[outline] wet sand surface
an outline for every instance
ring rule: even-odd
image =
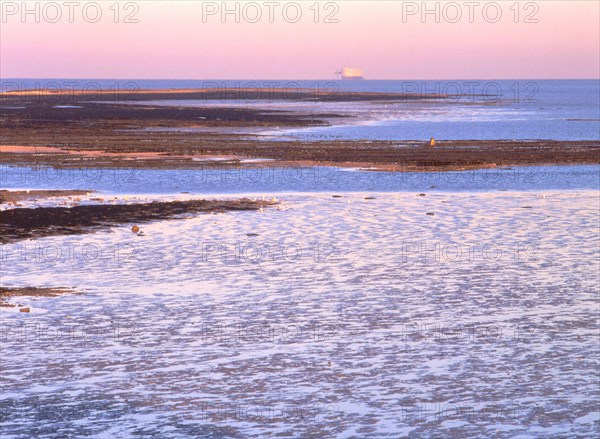
[[[16,437],[82,436],[207,437],[431,437],[433,431],[439,437],[591,437],[597,434],[597,275],[598,241],[597,190],[487,193],[362,193],[286,195],[280,209],[267,209],[262,213],[240,211],[216,217],[201,215],[188,220],[148,223],[142,240],[126,225],[92,234],[42,238],[19,249],[4,245],[3,277],[13,286],[67,284],[86,294],[29,298],[30,314],[2,308],[3,332],[2,383],[4,427]],[[40,259],[39,248],[69,247],[78,249],[74,257],[52,254]],[[114,247],[129,248],[116,257]]]
[[[83,191],[0,192],[0,236],[3,284],[0,290],[2,427],[16,437],[96,436],[101,437],[469,437],[591,437],[598,433],[597,366],[598,190],[470,192],[354,192],[334,186],[336,193],[288,193],[281,203],[224,196],[221,200],[178,199],[174,201],[121,201]],[[232,128],[318,127],[348,120],[345,115],[315,110],[301,113],[293,111],[151,105],[147,101],[223,99],[215,91],[158,90],[122,96],[87,94],[36,96],[35,92],[0,96],[0,163],[59,168],[209,169],[240,167],[328,166],[387,171],[446,171],[533,165],[600,163],[599,141],[503,140],[438,140],[434,149],[421,141],[280,141],[232,132]],[[298,94],[295,101],[354,101],[409,102],[437,97],[360,93],[318,94],[308,91]],[[190,190],[187,173],[177,191]],[[150,178],[147,191],[159,185]],[[272,98],[285,97],[278,88]]]

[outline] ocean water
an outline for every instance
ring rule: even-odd
[[[376,140],[427,140],[431,137],[450,140],[471,139],[519,139],[598,140],[600,136],[600,80],[472,80],[438,81],[403,80],[391,81],[334,81],[254,80],[250,81],[192,80],[142,80],[42,79],[30,80],[17,78],[3,80],[0,89],[4,91],[19,88],[57,89],[84,88],[114,92],[120,101],[128,101],[130,89],[201,88],[212,90],[229,87],[238,91],[221,98],[210,100],[161,102],[166,105],[215,106],[240,106],[289,111],[299,110],[326,113],[338,113],[352,118],[341,120],[331,120],[332,126],[286,130],[265,131],[261,133],[268,138],[292,140],[299,138],[306,140],[349,139]],[[425,99],[415,101],[364,103],[311,102],[299,104],[291,102],[273,102],[269,90],[280,87],[288,89],[291,97],[298,88],[311,88],[332,95],[340,91],[412,93],[420,94],[439,93],[451,95],[435,102]]]
[[[128,168],[98,169],[88,168],[80,169],[12,166],[2,165],[0,169],[0,181],[4,189],[85,189],[121,194],[175,194],[186,192],[199,195],[224,194],[299,192],[309,193],[370,191],[375,192],[472,192],[574,190],[600,190],[600,165],[559,166],[522,166],[447,172],[385,172],[333,167],[285,167],[267,166],[253,169],[240,167],[234,168],[209,167],[192,170],[159,170]]]

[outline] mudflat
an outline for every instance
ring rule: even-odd
[[[107,205],[81,205],[67,208],[60,207],[17,208],[0,211],[0,244],[14,243],[20,240],[51,236],[82,234],[89,233],[127,223],[143,223],[151,221],[177,218],[188,214],[213,213],[221,213],[229,211],[255,211],[278,204],[274,201],[252,200],[244,198],[235,200],[196,200]]]
[[[280,141],[253,134],[251,129],[323,126],[347,121],[350,116],[319,111],[290,111],[228,106],[211,107],[167,106],[145,102],[182,99],[218,100],[218,96],[201,90],[147,90],[133,93],[126,102],[117,100],[111,95],[98,96],[82,93],[41,96],[24,93],[5,93],[0,108],[0,120],[3,129],[0,135],[0,163],[63,167],[128,167],[169,169],[242,166],[247,167],[265,166],[265,158],[271,166],[314,166],[366,167],[389,171],[444,171],[521,165],[586,164],[600,163],[600,141],[514,140],[451,140],[437,139],[435,148],[420,140],[370,141],[337,139]],[[436,96],[407,96],[402,94],[345,92],[330,96],[317,96],[307,91],[298,95],[296,100],[325,99],[329,100],[370,101],[384,100],[409,104],[416,99],[429,99],[438,105],[453,105]],[[234,128],[244,128],[248,132],[238,133]],[[214,160],[215,155],[226,160]]]
[[[18,297],[56,297],[64,294],[75,293],[75,291],[67,288],[56,288],[34,287],[26,287],[14,288],[0,287],[0,307],[10,308],[24,305],[11,303],[9,300]]]

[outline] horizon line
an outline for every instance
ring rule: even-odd
[[[486,80],[490,81],[509,80],[598,80],[600,83],[600,77],[564,77],[560,78],[518,77],[494,78],[396,78],[392,79],[368,78],[353,80],[329,78],[309,78],[305,79],[293,78],[151,78],[129,77],[49,77],[8,77],[4,78],[0,77],[0,81],[15,80],[34,80],[51,79],[55,80],[59,79],[74,80],[118,80],[123,81],[127,80],[154,81],[325,81],[348,82],[379,81],[463,81]]]

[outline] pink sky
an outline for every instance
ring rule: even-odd
[[[600,1],[538,1],[537,23],[524,23],[526,2],[520,2],[519,24],[514,22],[513,1],[500,1],[502,17],[498,23],[489,23],[483,19],[482,6],[492,2],[481,1],[475,10],[474,23],[469,23],[468,10],[461,0],[462,19],[457,23],[435,22],[432,14],[424,24],[419,14],[407,17],[407,23],[402,22],[402,10],[409,2],[338,1],[337,23],[323,23],[325,1],[321,3],[320,23],[313,22],[312,2],[299,2],[303,16],[297,23],[286,22],[282,16],[281,7],[291,2],[281,1],[270,24],[265,3],[258,0],[264,15],[258,23],[234,22],[234,15],[222,24],[220,14],[208,17],[203,23],[202,2],[174,2],[138,1],[137,23],[115,23],[110,1],[100,3],[103,15],[97,23],[86,22],[82,17],[81,6],[75,10],[74,23],[69,23],[67,7],[59,0],[63,16],[57,23],[35,22],[35,15],[27,15],[24,24],[19,10],[16,15],[3,14],[0,32],[0,77],[61,78],[284,79],[329,79],[337,68],[346,66],[362,68],[367,79],[408,79],[599,78]],[[3,2],[3,10],[10,13],[11,5],[21,8],[21,2]],[[47,8],[48,17],[54,18],[55,11]],[[122,22],[126,13],[122,8],[120,18]]]

